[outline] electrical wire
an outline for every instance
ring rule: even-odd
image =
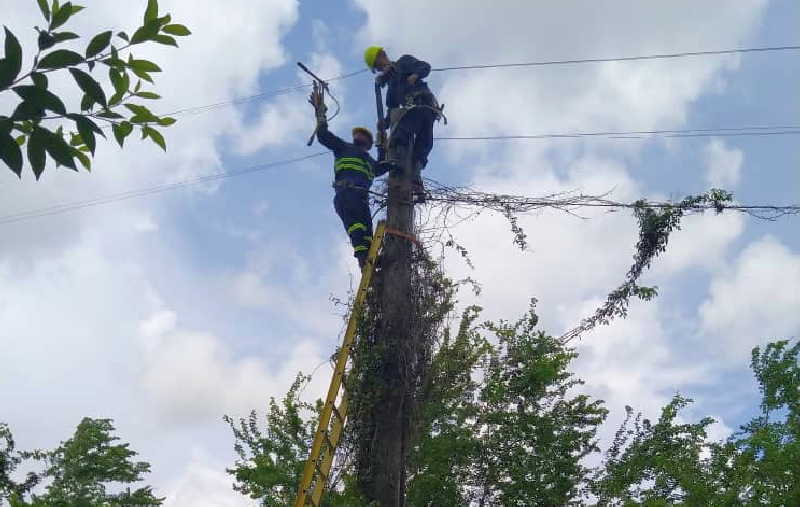
[[[76,201],[18,213],[0,216],[0,225],[4,225],[41,217],[59,214],[85,208],[164,192],[192,185],[248,174],[267,171],[277,167],[296,163],[324,155],[329,152],[325,151],[305,156],[251,166],[237,171],[219,172],[182,180],[177,182],[167,183],[99,197],[88,200]]]
[[[327,154],[327,150],[310,155],[251,166],[240,170],[218,172],[170,183],[162,184],[99,197],[93,199],[60,204],[38,209],[0,216],[0,226],[21,221],[80,209],[163,192],[191,185],[264,171],[276,167],[296,163]],[[786,126],[759,126],[661,130],[617,131],[560,133],[524,135],[490,136],[438,137],[434,139],[447,141],[466,140],[510,140],[597,137],[623,138],[640,135],[674,137],[715,136],[748,135],[765,136],[783,134],[800,134],[800,126],[790,125]]]
[[[231,100],[208,104],[183,108],[165,114],[164,116],[173,116],[199,114],[224,107],[238,105],[255,101],[270,97],[307,89],[311,87],[313,83],[307,83],[299,85],[269,90],[256,94]],[[367,72],[368,68],[339,75],[325,80],[327,82],[340,81]]]
[[[800,50],[800,45],[787,45],[785,46],[777,46],[718,50],[632,56],[627,57],[556,60],[528,62],[520,62],[500,64],[486,64],[440,67],[431,69],[432,71],[441,72],[456,70],[502,68],[525,67],[557,65],[636,61],[660,59],[671,59],[687,57],[783,51]],[[255,101],[269,97],[304,90],[311,87],[311,83],[304,84],[265,91],[260,93],[231,100],[179,109],[166,114],[168,116],[199,114],[224,107],[233,106]],[[360,69],[333,77],[325,80],[328,82],[344,80],[365,73],[369,69]]]
[[[489,64],[454,66],[434,68],[430,70],[438,72],[457,70],[526,67],[557,65],[580,64],[614,62],[636,61],[662,59],[670,59],[686,57],[738,54],[761,52],[783,51],[800,50],[800,45],[788,45],[786,46],[777,46],[750,48],[743,48],[673,53],[657,54],[622,57],[557,60],[525,62],[498,64]]]
[[[694,129],[653,130],[625,131],[577,132],[521,135],[471,136],[442,136],[434,137],[435,140],[447,141],[458,140],[527,140],[592,137],[603,137],[615,139],[637,139],[657,137],[669,137],[673,138],[688,137],[712,137],[747,136],[794,135],[800,134],[800,125],[796,126],[767,126],[729,127]]]

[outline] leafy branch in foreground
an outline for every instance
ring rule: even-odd
[[[162,71],[156,63],[134,57],[132,47],[151,42],[178,47],[175,36],[186,36],[191,33],[184,25],[172,23],[170,14],[159,16],[157,0],[148,0],[142,23],[133,33],[105,31],[93,36],[82,52],[55,46],[81,38],[78,34],[63,30],[65,24],[85,7],[66,2],[62,6],[58,0],[36,0],[46,24],[44,28],[35,27],[38,37],[30,71],[22,72],[23,50],[18,38],[5,26],[4,58],[0,59],[0,93],[11,92],[17,95],[19,102],[9,115],[0,115],[0,159],[16,174],[21,177],[23,162],[23,148],[36,179],[40,177],[45,168],[48,156],[59,166],[64,166],[77,171],[77,161],[88,171],[96,148],[96,136],[107,137],[97,122],[111,126],[115,138],[122,148],[126,137],[137,127],[143,139],[148,138],[166,151],[164,135],[155,127],[166,127],[175,123],[175,118],[157,116],[148,107],[132,102],[137,99],[151,100],[161,98],[157,93],[143,89],[143,82],[153,83],[152,74]],[[68,108],[63,99],[49,88],[48,74],[67,71],[83,95],[78,109]],[[107,70],[111,86],[107,91],[92,74],[98,64]]]

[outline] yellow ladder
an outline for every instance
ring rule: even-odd
[[[348,397],[343,385],[345,378],[348,360],[351,354],[360,315],[363,309],[366,296],[375,268],[375,263],[386,231],[385,222],[381,221],[376,228],[357,292],[341,347],[338,354],[326,401],[321,414],[309,456],[306,461],[294,507],[303,507],[310,505],[318,507],[327,484],[334,456],[346,422],[348,406]],[[336,402],[340,397],[340,401],[337,407]]]

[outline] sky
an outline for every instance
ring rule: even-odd
[[[345,298],[357,281],[357,267],[331,203],[332,157],[328,156],[129,200],[0,225],[0,419],[10,424],[20,448],[51,448],[70,436],[82,416],[114,418],[120,436],[154,466],[148,480],[170,507],[251,505],[232,489],[224,468],[233,464],[232,436],[221,415],[242,416],[285,392],[298,371],[316,372],[304,396],[320,397],[330,377],[326,361],[337,345],[344,320],[332,298]],[[335,2],[279,0],[161,0],[161,7],[194,32],[177,48],[155,47],[135,51],[163,67],[155,88],[164,98],[154,109],[163,112],[238,99],[307,82],[294,63],[300,60],[326,78],[361,69],[365,46],[382,44],[394,58],[407,52],[438,66],[609,57],[796,44],[800,5],[792,0],[531,2],[425,1],[350,0]],[[606,401],[611,414],[601,436],[607,441],[629,405],[653,418],[676,391],[696,400],[682,416],[691,421],[710,414],[718,420],[711,436],[723,438],[757,411],[758,392],[748,367],[750,348],[773,340],[797,337],[800,326],[800,236],[796,217],[767,222],[728,213],[688,217],[641,283],[659,286],[658,299],[632,305],[628,318],[588,333],[577,345],[576,374],[586,380],[585,391]],[[449,125],[436,124],[437,136],[475,136],[580,131],[673,129],[797,124],[800,113],[800,60],[796,51],[662,60],[433,73],[428,82],[446,108]],[[676,199],[717,186],[733,191],[739,203],[798,203],[800,152],[796,136],[625,139],[550,139],[531,141],[442,141],[436,144],[425,176],[487,191],[537,196],[568,190],[610,194],[615,200]],[[473,269],[456,252],[435,250],[449,275],[477,279],[483,289],[479,297],[463,290],[459,303],[482,305],[486,319],[518,319],[535,296],[542,329],[560,335],[589,314],[625,276],[637,238],[636,220],[628,213],[583,213],[587,220],[546,210],[521,219],[531,247],[520,252],[504,218],[484,214],[451,230],[470,253]],[[6,215],[313,154],[324,148],[305,146],[314,118],[302,92],[275,94],[179,117],[166,132],[168,151],[131,137],[123,151],[110,142],[99,145],[92,173],[49,168],[38,183],[28,169],[21,180],[0,170],[0,215]],[[352,125],[375,125],[371,75],[363,73],[331,84],[344,108],[330,128],[344,137]],[[135,29],[146,1],[84,3],[89,7],[70,22],[74,32]],[[4,21],[30,49],[39,14],[33,1],[0,0]],[[12,102],[0,94],[0,109]]]

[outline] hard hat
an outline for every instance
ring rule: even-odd
[[[366,64],[370,69],[374,69],[375,65],[375,61],[379,53],[383,51],[383,47],[377,46],[370,46],[365,50],[364,55],[364,60]]]
[[[364,127],[354,127],[352,130],[352,134],[354,137],[357,133],[361,133],[367,135],[369,138],[371,143],[374,142],[374,138],[372,133],[368,128]]]

